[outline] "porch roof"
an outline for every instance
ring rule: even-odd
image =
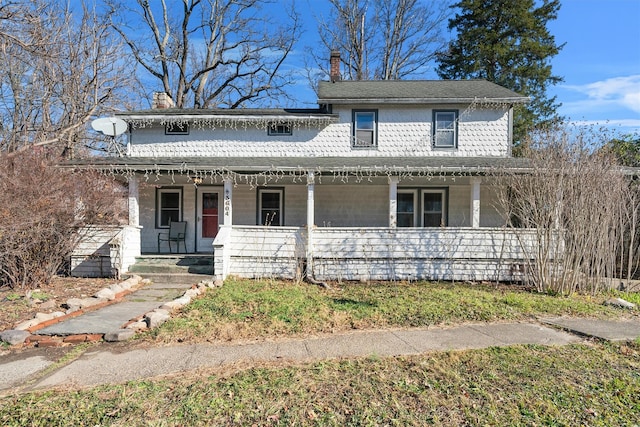
[[[511,157],[441,157],[432,156],[428,157],[174,157],[168,158],[146,157],[99,157],[68,162],[67,167],[94,168],[106,170],[123,170],[144,172],[153,171],[213,171],[220,172],[251,173],[303,171],[311,170],[318,173],[361,172],[384,175],[414,172],[422,173],[469,174],[481,174],[504,168],[514,171],[528,171],[530,163],[528,159]]]

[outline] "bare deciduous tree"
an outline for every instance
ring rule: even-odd
[[[278,25],[265,10],[270,5],[268,0],[195,0],[150,2],[146,0],[138,0],[134,3],[115,0],[106,0],[112,9],[113,26],[126,42],[138,64],[151,76],[153,89],[169,93],[178,108],[188,107],[203,108],[224,106],[233,108],[250,103],[257,103],[271,97],[283,95],[288,78],[282,66],[300,35],[298,17],[292,8],[279,10],[281,16],[287,16],[289,22]]]
[[[626,230],[637,227],[637,217],[633,217],[631,210],[637,210],[637,206],[628,204],[631,178],[623,173],[613,156],[595,149],[601,145],[598,133],[587,129],[579,131],[563,128],[557,128],[536,133],[528,142],[526,156],[531,161],[531,169],[526,173],[519,173],[500,171],[499,210],[504,213],[508,226],[527,228],[533,233],[535,245],[523,244],[522,248],[528,261],[527,276],[540,292],[554,292],[565,294],[576,292],[597,292],[610,283],[610,279],[616,277],[621,258],[620,243]]]
[[[428,73],[430,64],[435,60],[436,54],[444,45],[445,41],[443,33],[449,13],[447,2],[430,0],[330,0],[332,11],[328,18],[320,18],[318,29],[324,52],[313,49],[308,50],[317,65],[327,76],[326,63],[326,54],[331,50],[338,49],[341,53],[344,78],[350,80],[365,80],[372,79],[391,80],[422,76]]]
[[[124,223],[126,216],[126,194],[117,182],[96,171],[76,171],[56,167],[57,153],[51,157],[44,147],[0,155],[0,285],[7,285],[16,288],[34,288],[48,284],[80,240],[92,231],[89,225]]]
[[[110,35],[110,27],[106,21],[101,21],[96,12],[82,3],[74,10],[57,2],[37,0],[11,2],[0,6],[0,117],[2,121],[0,151],[11,152],[34,146],[53,145],[68,156],[87,144],[86,124],[97,115],[108,111],[123,100],[118,96],[126,92],[130,74],[123,72],[124,65],[121,60],[120,42]]]

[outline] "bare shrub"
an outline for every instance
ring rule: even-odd
[[[7,285],[14,288],[33,288],[46,285],[57,272],[84,234],[90,232],[86,225],[93,224],[111,224],[121,222],[123,216],[122,189],[116,182],[95,172],[76,172],[56,167],[45,151],[41,149],[0,155],[0,285]]]
[[[624,233],[635,219],[631,212],[637,206],[629,206],[630,177],[622,172],[614,157],[599,149],[605,136],[592,129],[558,128],[539,132],[529,137],[525,154],[531,163],[527,172],[508,170],[499,171],[501,185],[498,192],[499,208],[504,213],[508,226],[532,229],[534,243],[522,241],[522,248],[527,259],[526,276],[540,292],[554,292],[564,294],[576,292],[596,292],[609,283],[606,279],[615,277]]]

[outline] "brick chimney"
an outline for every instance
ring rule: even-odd
[[[340,64],[341,60],[340,55],[340,51],[336,50],[332,50],[330,56],[330,80],[332,83],[341,80],[340,69]]]
[[[152,109],[166,109],[174,107],[175,105],[171,97],[168,93],[164,92],[154,92],[153,95],[152,105]]]

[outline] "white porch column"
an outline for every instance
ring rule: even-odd
[[[313,171],[309,171],[307,177],[307,223],[308,227],[315,225],[315,205],[314,201],[315,183],[315,175]]]
[[[306,270],[308,271],[302,273],[307,275],[313,278],[313,232],[315,225],[315,175],[313,171],[308,171],[307,180],[307,229],[306,256]]]
[[[129,221],[128,223],[130,226],[139,227],[140,222],[139,217],[139,186],[138,177],[134,175],[128,179],[128,215]]]
[[[223,226],[232,226],[232,191],[233,185],[231,177],[225,177],[224,180],[223,211]]]
[[[480,228],[480,188],[481,178],[477,177],[473,177],[470,179],[471,189],[471,197],[470,210],[471,226],[474,228]]]
[[[389,179],[389,227],[393,228],[397,228],[397,187],[400,179],[396,176],[390,176]]]

